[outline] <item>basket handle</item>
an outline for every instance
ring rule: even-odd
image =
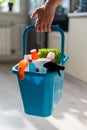
[[[60,64],[62,64],[63,66],[64,62],[64,41],[65,39],[63,30],[58,26],[56,25],[51,25],[51,30],[54,30],[60,32],[61,36],[61,51]],[[31,25],[30,25],[26,27],[23,32],[23,43],[22,48],[23,46],[23,50],[22,53],[23,51],[22,57],[23,55],[23,58],[26,53],[26,36],[27,32],[31,31],[29,30],[34,30],[35,28],[35,26]]]

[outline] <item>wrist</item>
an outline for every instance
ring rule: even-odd
[[[56,9],[56,7],[60,4],[62,0],[47,0],[46,3],[46,4],[48,7],[49,8],[50,7]]]

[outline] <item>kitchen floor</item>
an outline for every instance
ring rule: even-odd
[[[52,116],[45,118],[31,116],[24,113],[21,99],[17,81],[16,76],[11,71],[13,64],[7,64],[3,63],[5,64],[0,64],[0,130],[87,130],[87,83],[84,83],[69,76],[65,74],[64,83],[63,94],[62,98],[58,104]]]

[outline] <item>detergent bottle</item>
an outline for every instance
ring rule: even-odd
[[[21,60],[18,64],[18,67],[19,79],[22,80],[24,79],[24,75],[26,67],[29,65],[29,61],[26,59]]]

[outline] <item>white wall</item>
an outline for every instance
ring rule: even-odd
[[[49,32],[48,35],[48,47],[51,48],[56,48],[60,49],[61,47],[61,38],[60,33],[56,32],[57,31],[51,31],[53,32]],[[68,38],[68,33],[66,32],[64,32],[65,38],[65,53],[67,53],[67,44],[68,40],[67,42]]]
[[[70,17],[69,30],[68,40],[68,44],[67,49],[68,49],[68,53],[70,57],[69,61],[67,65],[67,73],[83,81],[87,82],[87,14],[86,16]]]

